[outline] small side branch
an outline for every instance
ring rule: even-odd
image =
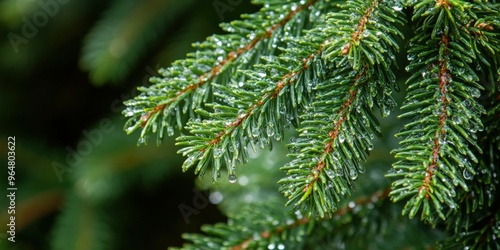
[[[351,88],[349,97],[346,101],[341,107],[337,113],[338,118],[334,123],[334,128],[328,133],[330,140],[325,146],[323,151],[320,157],[319,156],[319,161],[315,168],[312,169],[310,175],[314,178],[306,186],[303,190],[303,192],[308,192],[309,189],[313,188],[315,182],[319,179],[321,171],[325,168],[326,164],[324,160],[326,155],[330,154],[334,149],[333,145],[339,134],[343,124],[347,119],[348,114],[351,107],[357,94],[359,87],[357,83],[359,79],[367,73],[365,68],[361,73],[357,75],[353,81],[353,87]]]
[[[227,64],[233,61],[245,52],[249,51],[255,47],[263,38],[267,38],[271,37],[274,32],[280,27],[282,27],[292,19],[296,15],[305,9],[317,2],[317,0],[310,0],[292,11],[285,17],[279,22],[275,24],[264,33],[261,35],[257,36],[246,45],[239,48],[235,51],[230,52],[227,57],[211,69],[200,76],[196,79],[195,83],[189,85],[183,89],[177,92],[174,97],[163,103],[158,105],[151,111],[150,111],[139,118],[142,122],[141,127],[145,126],[149,120],[155,113],[163,111],[166,107],[178,101],[180,97],[197,89],[202,86],[206,83],[211,81],[218,75],[222,72],[222,68]]]
[[[356,31],[353,33],[351,41],[343,47],[342,52],[343,56],[349,54],[349,52],[353,44],[357,43],[360,39],[361,34],[362,34],[366,27],[366,25],[375,7],[379,4],[380,0],[373,0],[372,3],[371,7],[367,9],[366,10],[364,14],[361,18]]]
[[[449,37],[442,35],[440,44],[443,48],[443,54],[442,58],[439,62],[439,73],[438,77],[439,81],[439,88],[441,96],[440,101],[442,106],[441,111],[439,115],[439,123],[434,140],[434,145],[432,151],[432,160],[430,164],[426,167],[425,177],[422,184],[419,189],[419,193],[425,192],[426,199],[430,199],[430,184],[433,176],[435,172],[439,161],[440,155],[440,151],[442,144],[443,139],[446,137],[446,131],[444,128],[448,117],[447,112],[447,108],[449,104],[449,100],[447,98],[448,85],[449,85],[451,77],[449,68],[447,66],[447,61],[443,58],[446,58],[447,50],[449,43]]]
[[[342,216],[352,211],[355,207],[364,206],[375,201],[381,202],[387,198],[390,192],[390,189],[384,189],[386,190],[375,192],[371,197],[364,197],[359,199],[354,202],[356,206],[347,206],[340,210],[336,211],[334,215]],[[260,236],[265,239],[268,239],[275,235],[279,235],[286,231],[306,224],[312,222],[312,219],[308,217],[303,217],[288,225],[284,226],[279,226],[273,230],[261,232]],[[245,240],[238,245],[231,247],[232,250],[239,250],[246,249],[254,239],[252,237]],[[329,220],[333,218],[327,216],[317,221]]]

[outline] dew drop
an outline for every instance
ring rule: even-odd
[[[470,180],[474,177],[473,176],[467,169],[464,169],[463,172],[463,176],[466,180]]]
[[[133,132],[134,131],[134,127],[129,127],[126,129],[126,133],[129,134]]]
[[[267,135],[270,137],[274,136],[275,132],[274,128],[270,126],[268,126],[266,130]]]
[[[258,128],[257,127],[253,127],[255,128],[252,128],[252,136],[254,137],[258,137],[260,134],[260,132]]]
[[[400,6],[397,5],[393,7],[393,10],[400,12],[403,8]]]
[[[325,171],[328,177],[333,180],[335,177],[335,173],[334,171],[330,169],[326,169]]]
[[[364,165],[359,165],[358,172],[362,174],[366,171],[366,169]]]
[[[222,150],[220,148],[216,148],[215,150],[214,148],[214,157],[219,158],[217,157],[221,157],[222,153]]]
[[[341,143],[343,143],[344,142],[346,138],[344,134],[342,133],[341,132],[338,136],[340,144]]]
[[[228,181],[231,183],[235,183],[237,179],[237,178],[236,174],[230,174],[228,177]]]
[[[145,144],[146,143],[146,139],[144,137],[140,137],[142,138],[139,138],[137,145],[138,143],[138,145]]]
[[[168,128],[167,126],[167,135],[169,136],[173,136],[174,134],[174,129],[173,128],[169,126]]]
[[[356,180],[358,176],[358,172],[354,169],[351,169],[349,173],[350,177],[352,180]]]
[[[276,133],[274,137],[277,141],[281,141],[282,137],[280,133]]]

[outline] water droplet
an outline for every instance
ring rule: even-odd
[[[286,111],[286,107],[285,106],[281,106],[279,110],[279,112],[281,115],[285,115]]]
[[[335,173],[334,171],[330,169],[326,169],[325,171],[328,177],[333,180],[335,177]]]
[[[237,178],[236,174],[232,173],[234,174],[230,174],[228,177],[228,181],[231,183],[235,183],[237,179]]]
[[[366,167],[365,169],[364,165],[359,165],[358,172],[362,174],[366,171]]]
[[[274,136],[275,132],[274,128],[270,126],[268,126],[266,130],[266,134],[270,137]]]
[[[171,126],[167,127],[167,135],[169,136],[173,136],[174,135],[174,131],[173,127],[169,127]]]
[[[277,141],[281,141],[282,138],[281,133],[276,133],[274,137]]]
[[[126,133],[129,134],[133,132],[134,131],[134,127],[129,127],[126,129]]]
[[[213,152],[214,156],[214,157],[218,158],[221,157],[222,153],[222,149],[218,148],[216,148],[216,150],[215,148]]]
[[[243,109],[239,109],[238,112],[238,118],[243,118],[246,114],[245,115],[245,110]]]
[[[344,134],[342,133],[341,132],[338,136],[339,142],[342,143],[346,140],[344,139],[346,139]]]
[[[463,172],[463,177],[467,180],[472,180],[473,176],[467,169],[464,169]]]
[[[395,5],[394,7],[393,5],[393,10],[400,12],[403,8],[402,7],[402,6]]]
[[[145,144],[146,143],[146,139],[144,137],[140,137],[142,138],[139,138],[137,145],[138,143],[138,145]]]
[[[252,136],[254,137],[258,137],[260,134],[260,132],[258,128],[257,127],[253,127],[255,128],[252,128]]]
[[[351,169],[349,173],[350,177],[352,180],[356,180],[358,176],[358,172],[354,169]]]

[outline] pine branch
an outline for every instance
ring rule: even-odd
[[[460,27],[466,27],[468,20],[474,20],[474,15],[470,10],[476,5],[463,2],[439,1],[432,3],[428,1],[414,5],[414,18],[420,26],[410,44],[409,54],[410,64],[406,69],[414,73],[407,81],[408,87],[407,101],[401,108],[407,112],[399,117],[412,117],[412,122],[406,124],[404,130],[396,135],[402,138],[400,149],[394,151],[398,161],[394,165],[394,171],[386,176],[399,178],[393,183],[392,200],[397,201],[408,198],[403,214],[413,217],[421,210],[421,219],[434,222],[436,213],[440,218],[445,219],[445,209],[457,210],[457,204],[455,187],[460,185],[465,191],[469,190],[466,180],[477,174],[476,164],[478,160],[473,150],[480,154],[483,152],[477,143],[476,131],[484,129],[480,117],[484,113],[484,109],[476,100],[481,95],[480,90],[485,89],[479,83],[479,77],[470,66],[478,56],[477,50],[472,50],[474,37]],[[474,53],[462,53],[465,49]],[[443,207],[444,203],[448,208]]]
[[[325,229],[328,227],[328,223],[322,223],[334,219],[327,217],[315,220],[314,218],[305,217],[298,211],[292,214],[285,210],[281,209],[275,209],[281,204],[254,204],[249,207],[244,208],[240,213],[229,219],[227,224],[220,223],[212,226],[208,225],[201,228],[208,235],[190,234],[186,234],[182,237],[192,242],[192,244],[186,244],[181,249],[230,249],[234,250],[245,249],[260,249],[274,246],[280,249],[284,247],[294,249],[303,249],[307,243],[305,239],[320,228]],[[388,196],[389,190],[381,192],[376,192],[371,196],[361,198],[354,202],[337,211],[334,215],[340,217],[352,213],[358,213],[359,210],[374,206],[374,203],[381,203],[385,201]],[[313,245],[318,244],[315,241]]]
[[[477,175],[473,179],[468,181],[468,184],[471,188],[470,192],[461,191],[458,195],[458,199],[460,207],[456,213],[448,213],[445,223],[448,230],[454,232],[453,236],[441,243],[444,249],[452,249],[457,246],[466,246],[472,249],[479,249],[493,246],[499,248],[498,238],[500,237],[500,213],[498,201],[500,197],[498,190],[500,187],[500,180],[496,177],[500,175],[498,164],[500,157],[496,152],[500,151],[500,141],[497,136],[500,132],[498,115],[500,111],[500,101],[497,94],[492,94],[491,98],[492,102],[488,102],[484,105],[488,111],[484,120],[485,131],[480,133],[478,141],[485,150],[484,154],[479,160]]]
[[[390,67],[392,62],[384,58],[393,58],[398,47],[395,41],[395,36],[402,36],[395,25],[402,24],[402,13],[393,9],[384,1],[348,1],[341,12],[331,14],[328,23],[333,36],[337,38],[328,45],[323,56],[329,62],[324,64],[336,66],[328,68],[329,73],[314,88],[317,94],[311,108],[306,109],[299,131],[301,137],[291,144],[295,152],[290,155],[297,158],[283,168],[289,176],[279,181],[282,185],[281,190],[289,199],[288,204],[293,204],[310,213],[316,212],[321,218],[337,209],[336,203],[341,200],[341,195],[348,196],[359,173],[363,173],[364,169],[360,163],[365,160],[367,152],[373,148],[370,141],[376,135],[380,136],[380,128],[372,112],[374,103],[383,110],[383,115],[388,115],[395,103],[390,94],[395,83],[395,78]],[[347,19],[354,10],[364,13],[356,19]],[[385,35],[375,36],[382,30]]]
[[[308,37],[309,42],[298,44],[278,57],[266,57],[266,65],[255,65],[262,70],[256,73],[250,71],[246,72],[249,79],[247,83],[233,82],[230,86],[226,87],[215,85],[220,92],[214,94],[224,100],[231,100],[226,104],[212,104],[216,113],[210,113],[200,110],[199,112],[210,119],[202,120],[196,120],[188,122],[187,127],[192,135],[179,137],[177,145],[186,145],[178,152],[189,156],[183,167],[184,171],[198,163],[195,172],[201,175],[209,165],[213,165],[211,178],[215,181],[219,175],[222,158],[228,169],[230,181],[234,181],[236,177],[235,166],[246,162],[248,158],[247,146],[248,142],[255,152],[258,144],[262,149],[267,144],[271,147],[271,138],[281,140],[288,124],[296,120],[295,108],[307,101],[308,83],[313,82],[317,70],[322,67],[322,62],[318,60],[324,46],[317,46],[318,37]],[[296,54],[306,55],[307,57],[296,59]],[[287,68],[281,64],[287,63]]]
[[[181,113],[195,116],[192,111],[201,107],[201,103],[208,100],[212,88],[210,82],[225,86],[233,79],[245,80],[245,76],[237,73],[241,70],[248,69],[260,61],[261,55],[274,55],[276,47],[282,45],[282,39],[278,39],[285,34],[297,36],[301,33],[302,27],[306,28],[311,22],[305,21],[310,13],[322,10],[324,3],[314,7],[316,0],[311,0],[299,5],[280,0],[257,2],[266,4],[260,12],[252,15],[245,15],[243,21],[236,21],[222,26],[224,30],[230,33],[226,35],[214,35],[202,43],[195,44],[196,53],[188,54],[188,59],[176,61],[170,68],[161,70],[162,78],[152,79],[154,86],[138,88],[143,93],[134,99],[125,103],[129,107],[123,112],[129,119],[125,125],[127,133],[131,133],[142,126],[142,130],[140,142],[146,142],[148,133],[158,131],[158,142],[162,140],[164,129],[168,135],[173,135],[175,128],[182,128]],[[288,34],[288,29],[292,29],[293,34]]]

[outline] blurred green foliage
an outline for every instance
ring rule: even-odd
[[[181,233],[188,231],[198,231],[201,224],[225,220],[213,205],[208,205],[199,214],[190,217],[190,223],[186,224],[178,207],[182,203],[192,205],[194,181],[191,174],[181,175],[182,158],[177,155],[172,140],[159,147],[151,146],[137,148],[135,138],[122,132],[124,121],[119,114],[123,108],[122,102],[133,97],[137,86],[148,84],[148,78],[157,74],[158,67],[167,65],[191,51],[191,43],[219,31],[220,17],[210,1],[117,0],[113,1],[29,0],[1,0],[0,8],[0,133],[4,146],[0,147],[0,155],[7,156],[7,136],[16,136],[16,242],[12,244],[6,240],[7,209],[6,189],[7,169],[1,171],[0,206],[0,249],[165,249],[166,245],[181,245]],[[223,13],[223,21],[230,21],[242,13],[256,10],[248,3],[243,3]],[[102,121],[111,122],[108,131],[99,130]],[[82,160],[72,162],[71,150],[79,154]],[[89,137],[88,133],[98,131],[102,136]],[[7,157],[1,157],[2,166],[7,164]]]

